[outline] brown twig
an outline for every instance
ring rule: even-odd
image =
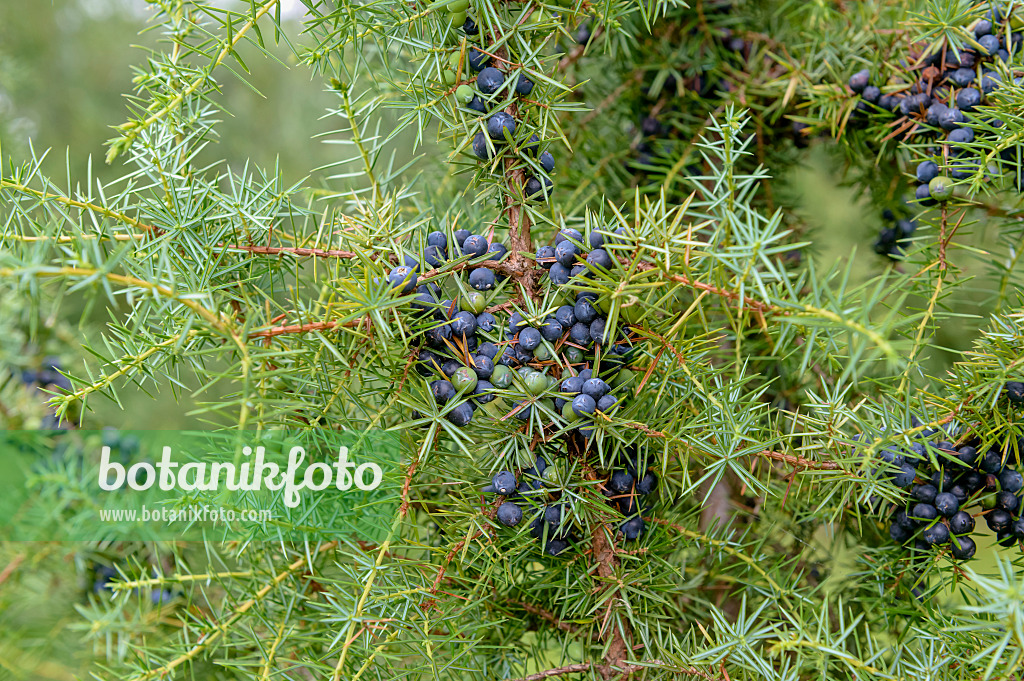
[[[248,246],[237,244],[230,244],[228,245],[218,246],[224,249],[240,250],[256,254],[267,255],[278,255],[284,253],[288,253],[299,256],[308,257],[331,258],[344,258],[349,259],[356,258],[358,254],[351,251],[328,249],[297,247]]]
[[[540,617],[556,627],[563,630],[571,633],[577,630],[576,626],[562,621],[552,613],[536,605],[522,601],[509,599],[509,603],[517,606],[529,613]]]
[[[563,675],[574,673],[581,673],[589,670],[594,666],[590,663],[577,663],[554,669],[550,669],[512,680],[513,681],[537,681]]]

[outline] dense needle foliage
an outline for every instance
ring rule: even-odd
[[[89,424],[90,407],[134,383],[146,390],[171,390],[214,430],[387,430],[402,447],[384,482],[395,503],[391,518],[361,533],[318,522],[312,506],[281,517],[283,540],[5,545],[0,603],[14,623],[0,634],[3,668],[38,671],[49,656],[82,655],[67,668],[105,679],[796,679],[1018,679],[1024,667],[1019,458],[1024,395],[1020,183],[1024,9],[1015,2],[952,0],[642,0],[304,1],[301,33],[284,26],[279,2],[151,1],[162,48],[138,60],[126,120],[107,144],[118,181],[46,176],[42,156],[2,164],[0,420],[9,429]],[[292,54],[289,77],[319,79],[334,97],[336,162],[307,183],[237,158],[216,160],[217,123],[227,115],[218,83],[270,68],[281,48]],[[822,160],[884,215],[858,255],[821,259],[794,192],[779,179],[795,168]],[[64,588],[53,597],[81,600],[66,628],[88,645],[71,653],[64,637],[30,638],[32,600],[51,596],[38,578],[58,563],[72,564],[87,594]],[[111,503],[87,487],[96,463],[89,448],[72,458],[64,448],[39,465],[38,494],[70,499],[60,514]],[[77,347],[76,329],[49,312],[65,298],[112,311],[86,361],[63,367],[42,357]],[[974,338],[968,349],[947,348],[941,333],[953,325]],[[269,58],[242,60],[243,44]]]

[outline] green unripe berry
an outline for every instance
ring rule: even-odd
[[[477,386],[478,378],[474,370],[467,367],[460,367],[451,377],[451,384],[459,391],[465,390],[470,392]]]
[[[546,361],[550,360],[552,356],[550,351],[546,345],[542,344],[536,348],[533,352],[534,358],[539,361]]]
[[[450,21],[451,25],[458,27],[465,23],[468,16],[468,14],[464,11],[461,12],[450,14]]]
[[[491,376],[490,381],[495,387],[504,389],[509,387],[512,382],[512,374],[508,367],[501,365],[496,365]]]
[[[450,0],[444,5],[444,9],[448,12],[453,14],[460,13],[465,13],[469,7],[469,0]]]
[[[560,481],[561,474],[560,468],[557,462],[551,462],[541,475],[541,479],[550,484],[556,484]]]
[[[566,401],[562,409],[562,415],[563,419],[570,423],[579,420],[579,415],[572,409],[572,405],[571,400]]]
[[[547,377],[539,372],[532,372],[534,373],[526,378],[526,387],[529,393],[533,395],[541,395],[548,387],[548,381]]]
[[[582,350],[574,346],[569,346],[565,351],[565,357],[570,364],[577,364],[582,363],[584,358]]]
[[[953,186],[949,179],[941,175],[932,179],[929,183],[929,192],[932,198],[940,202],[948,200],[953,195]]]
[[[472,100],[475,95],[473,88],[468,85],[465,84],[458,86],[455,92],[455,97],[458,102],[464,105],[468,104]]]
[[[442,71],[442,78],[444,85],[451,86],[458,82],[458,76],[454,72],[449,70]]]
[[[461,55],[459,51],[454,51],[449,57],[448,63],[449,65],[449,69],[455,72],[459,72],[459,66],[461,58]]]
[[[461,301],[461,309],[478,315],[486,308],[486,295],[476,291],[472,291],[465,294]]]
[[[635,376],[634,372],[628,369],[621,369],[610,383],[613,388],[617,388],[632,382]]]

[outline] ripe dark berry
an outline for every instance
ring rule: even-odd
[[[507,496],[512,494],[516,491],[517,485],[515,475],[509,471],[501,471],[493,476],[492,483],[496,493],[503,496]]]
[[[507,253],[507,248],[501,242],[495,242],[488,245],[487,253],[491,254],[488,258],[488,260],[499,262]]]
[[[618,403],[618,399],[612,395],[606,395],[597,400],[597,410],[603,413],[609,412]]]
[[[473,399],[480,404],[488,403],[494,400],[497,396],[493,393],[494,385],[486,380],[479,380],[472,392]]]
[[[575,397],[572,402],[572,409],[575,414],[579,416],[588,416],[593,414],[596,408],[596,402],[592,396],[581,394]]]
[[[538,161],[544,171],[549,174],[554,171],[555,163],[553,155],[549,151],[544,151],[538,156]]]
[[[950,538],[950,533],[948,528],[944,524],[938,523],[925,529],[922,534],[923,539],[930,545],[941,545],[947,543]]]
[[[428,233],[426,241],[427,245],[436,247],[442,250],[447,250],[447,236],[442,232],[436,231]]]
[[[478,355],[487,357],[494,360],[497,355],[498,349],[494,343],[488,342],[484,342],[479,347],[477,351]],[[493,329],[494,319],[490,313],[481,313],[477,318],[478,329],[489,330],[484,328],[486,321],[482,322],[481,318],[486,316],[491,320],[489,323]]]
[[[895,543],[902,544],[909,540],[913,534],[912,531],[897,523],[890,524],[889,533],[890,537]]]
[[[582,235],[578,230],[571,228],[563,228],[555,235],[554,242],[556,246],[567,239],[582,244]]]
[[[478,257],[484,255],[487,251],[488,243],[485,237],[478,235],[469,235],[462,244],[461,249],[463,254],[472,257]]]
[[[927,160],[918,164],[916,171],[916,177],[918,182],[926,184],[939,174],[939,170],[938,165],[933,161]]]
[[[531,94],[534,84],[525,74],[519,74],[516,81],[515,88],[516,93],[522,96],[528,96]]]
[[[462,27],[463,32],[469,35],[476,35],[479,33],[479,29],[475,21],[471,18],[467,18]]]
[[[482,114],[487,113],[487,108],[483,100],[478,96],[474,96],[466,106],[467,108]]]
[[[1003,509],[995,508],[985,514],[986,523],[993,532],[1002,532],[1008,530],[1012,522],[1012,515]]]
[[[645,527],[643,519],[638,516],[636,516],[625,521],[621,526],[621,530],[624,536],[627,541],[635,541],[643,534]]]
[[[850,78],[848,83],[851,90],[852,90],[856,93],[861,93],[868,86],[870,79],[870,72],[867,68],[857,72],[852,76]]]
[[[447,380],[434,380],[430,384],[431,392],[437,404],[442,405],[446,404],[449,400],[455,396],[456,391],[453,385]]]
[[[982,94],[988,94],[997,89],[1001,85],[1001,81],[997,73],[990,71],[985,71],[982,76],[980,83]]]
[[[495,276],[494,271],[484,268],[479,268],[472,271],[468,278],[468,283],[475,289],[482,291],[489,290],[495,286]]]
[[[461,311],[452,317],[451,326],[452,334],[456,337],[464,337],[473,334],[476,330],[477,323],[476,316],[469,312],[465,311]]]
[[[478,72],[485,68],[491,61],[491,57],[475,48],[470,48],[467,54],[467,60],[472,70]]]
[[[476,316],[477,330],[489,333],[497,330],[497,321],[491,313],[487,312],[482,312]],[[488,356],[492,358],[497,354],[497,347],[490,343],[484,343],[479,350],[480,354],[486,354],[484,348],[490,346],[490,353]]]
[[[532,327],[527,327],[519,332],[519,344],[524,350],[531,351],[538,347],[541,343],[542,336],[539,330]]]
[[[967,68],[958,68],[946,77],[947,79],[957,87],[964,88],[970,85],[973,81],[975,77],[975,73],[973,69]]]
[[[928,124],[936,127],[940,125],[940,117],[944,111],[948,110],[948,108],[943,102],[933,102],[927,109],[925,113],[925,119]]]
[[[555,249],[551,246],[542,246],[537,249],[535,256],[537,264],[545,269],[549,269],[555,261]]]
[[[473,407],[467,402],[461,402],[445,416],[450,422],[459,427],[463,427],[467,425],[471,422],[473,413]]]
[[[928,108],[931,103],[931,99],[926,93],[920,93],[907,96],[901,100],[899,108],[901,113],[906,116],[918,113]]]
[[[963,537],[954,537],[952,541],[952,556],[958,560],[967,560],[974,556],[976,549],[976,543],[969,537]]]
[[[625,469],[616,469],[611,474],[608,485],[611,490],[617,494],[625,494],[631,491],[634,483],[634,476]]]
[[[975,107],[981,103],[981,94],[976,88],[964,88],[957,93],[956,98],[956,104],[963,112],[971,112]]]
[[[549,277],[552,283],[556,285],[563,285],[567,284],[570,278],[570,270],[561,264],[556,262],[550,266]]]
[[[1010,530],[1017,539],[1024,539],[1024,518],[1019,518],[1013,522]]]
[[[545,177],[542,181],[535,177],[531,177],[526,182],[524,188],[524,192],[527,198],[535,200],[546,201],[552,190],[553,186],[553,182]]]
[[[1024,486],[1024,476],[1018,471],[1011,469],[1005,469],[999,473],[998,478],[1001,489],[1010,493],[1018,493]]]
[[[995,54],[1000,48],[1000,42],[998,37],[994,35],[988,34],[980,37],[977,42],[980,46],[980,53],[987,56]]]
[[[1002,458],[999,451],[990,449],[982,458],[980,467],[983,472],[988,474],[997,475],[1002,469]]]
[[[504,82],[504,76],[498,69],[491,67],[487,67],[480,70],[476,80],[477,88],[483,93],[489,95],[498,91]]]
[[[956,107],[950,108],[940,114],[939,119],[939,124],[945,131],[950,131],[958,127],[964,122],[964,118],[963,113]]]
[[[560,392],[574,395],[580,393],[584,380],[577,376],[572,376],[563,380],[560,385]]]
[[[940,515],[949,518],[958,512],[960,507],[960,503],[956,496],[949,492],[943,492],[936,495],[934,502],[934,506]]]
[[[1005,389],[1007,397],[1010,401],[1017,404],[1024,403],[1024,383],[1012,381],[1005,384]]]
[[[991,34],[993,26],[992,22],[984,19],[977,21],[974,30],[974,34],[976,38]]]
[[[934,520],[938,517],[938,513],[935,507],[929,504],[923,503],[919,503],[914,505],[909,515],[910,518],[920,521],[929,521]]]
[[[613,261],[610,255],[605,249],[598,248],[590,252],[587,257],[587,263],[592,266],[607,270],[611,270],[613,263]]]
[[[491,358],[481,354],[477,354],[472,357],[473,363],[473,369],[479,379],[487,379],[492,375],[494,368],[494,363]]]
[[[454,238],[456,243],[460,249],[465,241],[471,234],[468,230],[464,229],[459,229],[454,232]]]
[[[515,502],[506,501],[499,506],[496,512],[496,519],[503,525],[507,527],[513,527],[519,524],[523,516],[522,510]]]
[[[963,446],[957,452],[957,458],[964,466],[973,467],[977,465],[979,457],[977,450],[973,447],[967,446]]]
[[[446,252],[442,249],[436,246],[428,246],[424,251],[423,256],[424,262],[431,267],[441,267],[444,263],[446,259]]]
[[[540,332],[543,338],[550,342],[554,342],[560,339],[564,330],[561,324],[553,317],[547,317],[540,328]]]
[[[900,466],[899,470],[894,473],[892,477],[893,484],[900,488],[907,488],[912,485],[916,477],[916,470],[908,463],[904,463]]]
[[[879,459],[892,466],[900,467],[904,462],[904,456],[899,450],[892,448],[880,450],[878,454]]]
[[[582,386],[581,391],[584,394],[589,395],[596,400],[608,394],[610,390],[610,388],[606,382],[599,378],[592,378],[585,381]]]
[[[574,265],[579,251],[575,244],[565,239],[555,247],[555,257],[557,262],[565,267],[570,267]]]
[[[405,295],[413,292],[416,287],[417,278],[415,272],[409,267],[403,265],[393,268],[388,275],[388,282],[392,289],[397,290],[400,294]]]
[[[590,330],[589,325],[582,322],[578,322],[570,328],[570,337],[574,343],[586,347],[590,345],[591,341]]]
[[[578,322],[588,325],[599,316],[597,311],[590,299],[583,298],[577,301],[574,307],[574,314]]]
[[[545,552],[552,556],[557,556],[559,555],[569,548],[568,542],[560,539],[550,539],[545,546]]]
[[[536,155],[539,150],[539,145],[540,139],[537,134],[531,134],[527,142],[523,147],[523,151],[532,155]]]
[[[1008,491],[1004,490],[997,493],[995,499],[996,503],[996,507],[1004,510],[1012,514],[1016,512],[1020,505],[1020,500],[1016,495]]]
[[[937,488],[930,484],[923,484],[921,485],[916,485],[910,494],[917,500],[929,504],[933,502],[937,494]]]
[[[927,184],[920,184],[915,191],[915,199],[924,206],[929,206],[936,205],[936,201],[932,199],[929,187]]]
[[[658,478],[656,474],[652,472],[646,472],[636,484],[636,490],[639,494],[648,495],[652,493],[657,489],[658,483]]]
[[[516,123],[513,117],[509,114],[503,111],[498,111],[489,118],[487,122],[487,132],[492,139],[501,142],[506,142],[506,135],[509,140],[513,138],[516,128]]]
[[[487,137],[483,132],[477,132],[472,143],[472,148],[475,155],[481,160],[490,160],[494,154],[491,147],[488,142]]]
[[[975,526],[975,520],[967,511],[959,511],[950,518],[949,523],[950,530],[956,535],[968,534],[974,530]]]
[[[876,104],[879,100],[881,96],[881,90],[876,86],[870,85],[865,87],[861,94],[863,100],[872,104]]]
[[[563,305],[558,308],[554,314],[555,320],[565,328],[571,328],[577,321],[575,315],[573,306]]]

